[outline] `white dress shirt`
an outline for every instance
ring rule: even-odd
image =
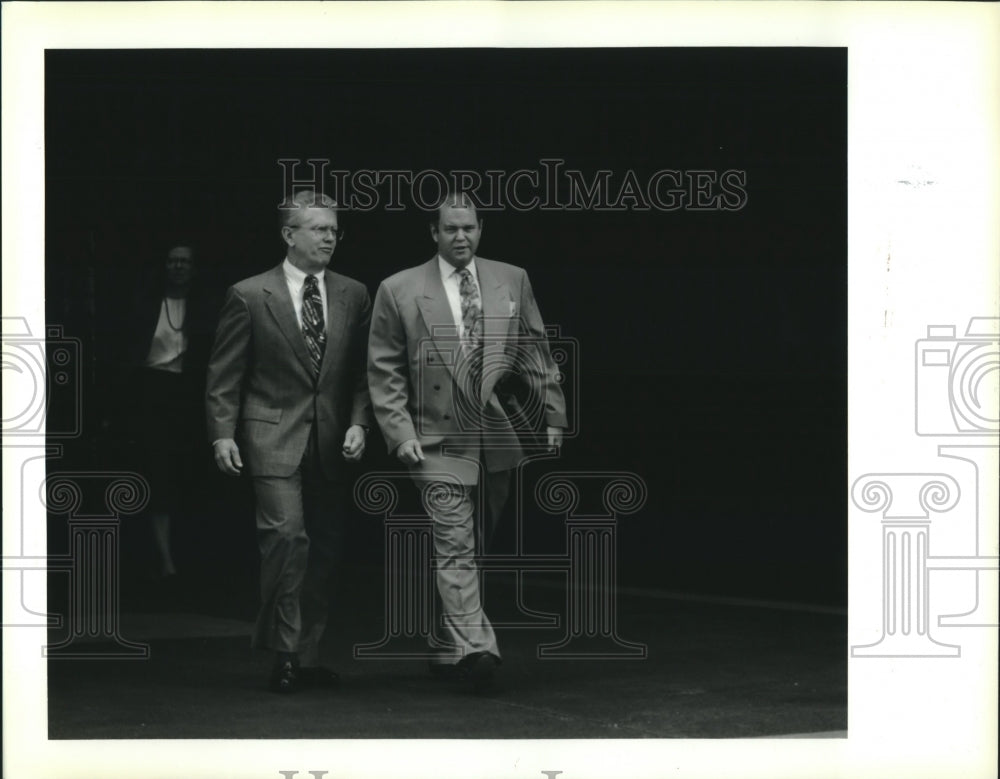
[[[303,287],[308,274],[295,266],[286,258],[283,264],[283,270],[288,289],[290,294],[298,324],[301,330],[302,326]],[[327,327],[327,295],[323,271],[315,274],[310,274],[316,276],[322,303],[324,331]]]
[[[465,337],[461,308],[461,295],[460,291],[461,275],[461,270],[454,267],[438,255],[439,268],[443,285],[447,295],[454,321],[457,327],[460,337]],[[470,271],[481,302],[482,296],[474,257],[466,266]]]
[[[183,369],[183,357],[187,347],[187,339],[182,329],[186,312],[186,302],[184,298],[176,298],[164,297],[161,302],[160,313],[145,363],[147,367],[174,373],[181,373]]]

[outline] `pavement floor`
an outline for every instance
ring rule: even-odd
[[[48,665],[50,739],[505,739],[832,738],[847,737],[846,613],[840,610],[628,589],[602,605],[605,621],[595,636],[568,641],[567,594],[563,582],[531,574],[524,577],[519,600],[513,575],[489,574],[485,608],[495,625],[503,657],[494,692],[476,696],[460,685],[433,678],[428,672],[421,630],[404,624],[387,640],[383,588],[374,574],[354,576],[349,608],[334,609],[321,660],[341,674],[340,686],[279,697],[265,689],[271,658],[250,648],[254,593],[234,588],[212,590],[190,583],[125,598],[116,627],[119,638],[148,647],[148,658],[123,657],[111,630],[96,639],[74,640],[64,649],[75,657],[52,656]],[[51,644],[68,637],[54,629]],[[368,645],[367,656],[357,657],[360,644]]]

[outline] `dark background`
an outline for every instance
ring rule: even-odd
[[[649,486],[646,506],[619,523],[619,583],[700,593],[846,605],[846,49],[464,49],[458,50],[230,51],[48,51],[46,57],[46,274],[48,319],[82,342],[83,436],[66,442],[65,460],[103,468],[121,461],[100,425],[107,392],[111,314],[162,261],[165,241],[180,234],[197,245],[203,284],[220,295],[228,284],[276,265],[284,255],[275,219],[284,184],[278,158],[327,158],[335,169],[540,169],[539,159],[555,157],[588,175],[607,168],[616,184],[632,169],[642,181],[659,169],[745,170],[747,203],[740,211],[505,211],[488,213],[479,254],[528,268],[543,316],[579,345],[579,435],[566,444],[562,459],[533,469],[633,471]],[[191,492],[192,515],[178,530],[196,568],[230,581],[253,576],[256,564],[249,490],[212,472],[206,443]],[[375,290],[382,277],[430,258],[434,250],[422,211],[342,213],[346,235],[332,266]],[[371,517],[354,518],[353,559],[380,562],[382,530]],[[561,550],[561,519],[537,513],[528,517],[533,551]],[[366,467],[392,467],[376,434]],[[50,550],[65,544],[65,523],[51,526]]]

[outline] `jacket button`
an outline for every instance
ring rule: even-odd
[[[444,416],[443,414],[443,419],[448,420],[450,420],[450,415],[446,414]]]
[[[440,385],[436,384],[435,386],[434,384],[434,390],[439,390],[441,389]]]

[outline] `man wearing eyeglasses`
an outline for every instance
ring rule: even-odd
[[[361,459],[372,412],[365,379],[366,341],[370,318],[370,298],[363,284],[327,269],[340,236],[336,203],[323,193],[302,190],[279,207],[281,235],[287,247],[284,262],[269,271],[237,283],[227,291],[209,364],[206,399],[208,426],[216,463],[223,473],[236,476],[246,470],[253,480],[256,503],[256,523],[261,559],[261,604],[252,645],[275,653],[269,685],[276,693],[292,693],[304,686],[332,686],[338,679],[334,672],[319,665],[319,643],[326,625],[331,577],[339,551],[345,492],[345,463]]]

